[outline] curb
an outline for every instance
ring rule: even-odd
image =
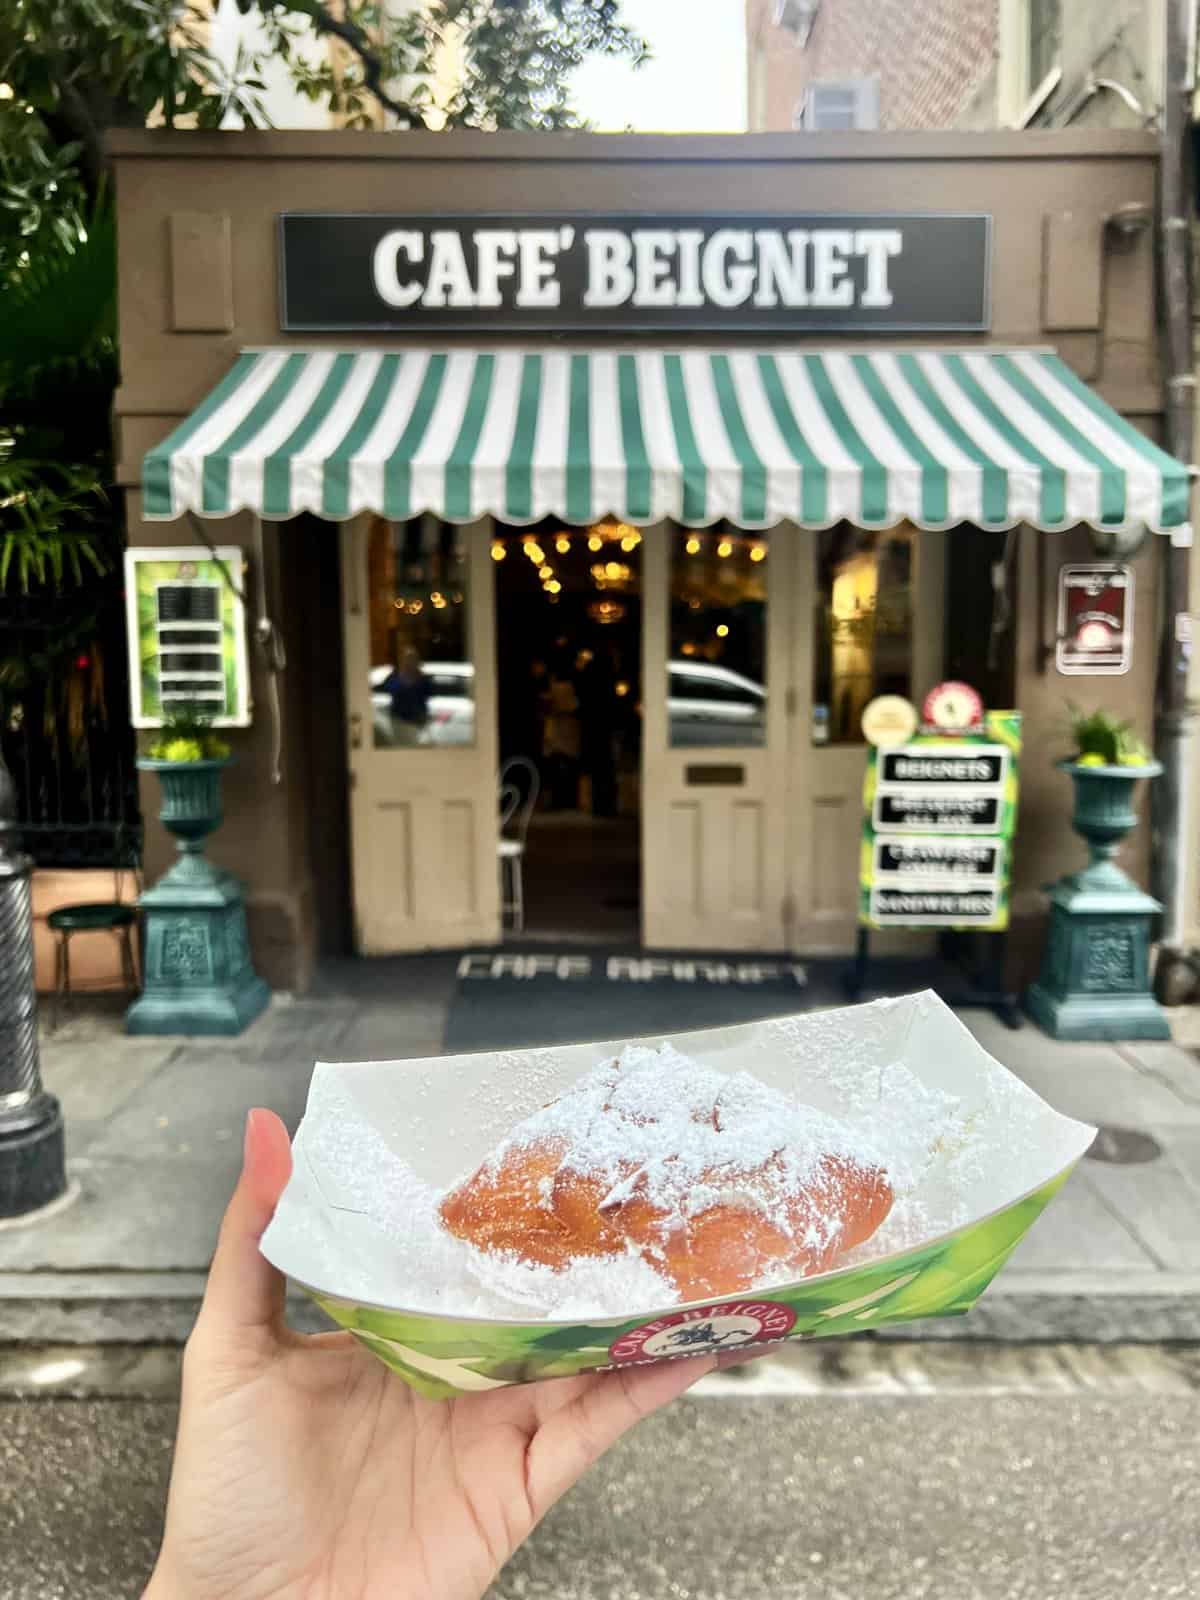
[[[1049,1342],[1108,1343],[1200,1343],[1200,1276],[1149,1271],[1116,1278],[1084,1272],[1047,1275],[1012,1273],[988,1292],[967,1316],[926,1320],[877,1330],[876,1338],[914,1342],[955,1340],[1013,1344]],[[205,1274],[189,1272],[121,1273],[0,1273],[0,1344],[77,1344],[184,1343],[191,1329],[203,1294]],[[288,1323],[301,1332],[321,1331],[334,1326],[303,1293],[288,1293]]]

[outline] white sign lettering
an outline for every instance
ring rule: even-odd
[[[987,328],[991,222],[986,214],[793,213],[599,213],[523,214],[289,213],[280,218],[282,262],[281,322],[287,330],[426,328],[593,329],[935,330]]]

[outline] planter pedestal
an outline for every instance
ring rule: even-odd
[[[1161,904],[1138,888],[1112,860],[1121,840],[1137,820],[1132,804],[1133,785],[1142,777],[1153,777],[1162,769],[1153,763],[1139,768],[1083,767],[1065,761],[1058,765],[1075,779],[1076,801],[1073,825],[1088,843],[1091,860],[1085,868],[1060,880],[1050,892],[1051,916],[1048,940],[1038,980],[1027,992],[1024,1005],[1034,1020],[1053,1038],[1076,1040],[1170,1039],[1169,1022],[1151,994],[1148,958],[1152,918],[1161,911]]]
[[[138,764],[161,773],[164,801],[161,818],[179,840],[180,857],[155,886],[143,894],[139,902],[144,916],[144,989],[125,1015],[126,1032],[134,1034],[231,1035],[240,1033],[266,1007],[270,991],[250,964],[242,886],[234,876],[212,865],[203,855],[205,839],[222,821],[219,781],[224,762],[167,763],[147,760]]]

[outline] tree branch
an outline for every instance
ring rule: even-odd
[[[52,137],[60,147],[69,143],[78,143],[80,147],[78,162],[80,174],[90,206],[95,204],[107,175],[107,160],[103,145],[103,128],[94,120],[89,103],[67,74],[54,74],[54,85],[57,92],[57,106],[54,111],[42,111],[42,119]]]
[[[339,39],[356,55],[362,65],[365,86],[382,105],[410,127],[426,127],[425,119],[416,107],[394,99],[383,86],[383,69],[369,36],[358,24],[346,18],[338,18],[328,10],[322,0],[307,0],[302,10],[310,16],[318,34],[329,34]]]

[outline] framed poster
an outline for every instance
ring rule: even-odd
[[[1133,625],[1134,578],[1131,566],[1116,564],[1096,563],[1064,566],[1059,571],[1056,641],[1056,667],[1064,675],[1116,675],[1128,672],[1131,661]]]
[[[243,603],[227,574],[240,576],[246,556],[239,546],[218,547],[215,551],[202,547],[138,547],[125,551],[125,592],[132,724],[137,728],[158,728],[171,713],[190,709],[206,712],[215,727],[250,725],[248,661]]]
[[[1007,927],[1011,846],[1016,821],[1021,718],[1017,711],[984,712],[980,723],[961,733],[922,732],[900,747],[870,749],[864,789],[864,825],[860,870],[859,922],[869,927],[973,927],[997,932]]]

